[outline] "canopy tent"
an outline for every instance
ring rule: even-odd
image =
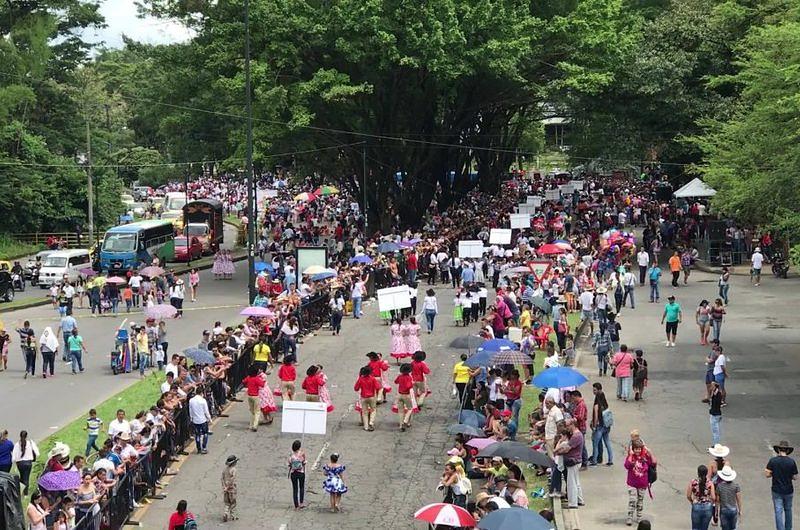
[[[718,192],[698,178],[694,178],[694,179],[676,191],[674,193],[675,198],[694,198],[713,197]]]

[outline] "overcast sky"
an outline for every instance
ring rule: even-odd
[[[184,41],[191,38],[191,32],[185,27],[179,23],[148,17],[144,19],[137,17],[137,10],[133,0],[105,0],[101,2],[100,12],[105,18],[107,27],[99,30],[87,32],[84,37],[87,41],[96,42],[105,41],[106,46],[112,48],[118,48],[122,46],[122,38],[123,34],[138,41],[153,44],[159,44]]]

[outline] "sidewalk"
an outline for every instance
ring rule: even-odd
[[[306,367],[313,362],[324,365],[336,410],[328,414],[327,436],[306,436],[304,444],[309,463],[306,484],[308,509],[299,512],[293,511],[286,462],[292,441],[301,436],[280,433],[281,414],[277,412],[273,425],[260,427],[256,434],[248,430],[249,414],[245,403],[236,403],[214,427],[207,455],[191,454],[163,491],[168,498],[153,502],[137,519],[149,527],[163,528],[179,500],[186,499],[202,528],[220,525],[223,508],[220,493],[220,476],[225,458],[232,453],[239,457],[239,521],[226,523],[224,528],[307,529],[409,529],[421,527],[412,519],[413,511],[427,503],[441,501],[441,495],[435,488],[443,463],[443,456],[452,439],[443,428],[451,422],[456,406],[450,395],[452,367],[462,350],[448,347],[451,341],[477,329],[452,326],[450,288],[436,290],[442,306],[434,335],[422,334],[421,338],[432,372],[429,382],[432,392],[421,413],[412,418],[413,428],[404,433],[399,432],[397,416],[389,411],[395,393],[389,394],[389,403],[379,406],[375,432],[365,432],[358,424],[358,414],[353,409],[356,395],[352,388],[359,368],[366,363],[365,353],[376,349],[388,357],[390,340],[388,328],[379,321],[375,302],[365,305],[365,317],[360,320],[345,318],[342,336],[335,337],[326,332],[305,339],[299,350],[298,389]],[[341,463],[347,466],[346,479],[350,491],[343,496],[343,513],[330,514],[328,496],[321,488],[324,476],[320,470],[333,451],[341,454]],[[393,381],[399,371],[392,360],[388,380]],[[273,389],[277,378],[274,372],[269,381]]]

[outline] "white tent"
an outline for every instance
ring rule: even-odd
[[[694,178],[694,179],[682,187],[673,193],[676,198],[694,198],[711,197],[716,195],[716,191],[698,178]]]

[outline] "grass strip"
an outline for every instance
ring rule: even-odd
[[[17,259],[23,257],[36,253],[41,250],[44,246],[20,242],[5,234],[0,234],[0,261]]]

